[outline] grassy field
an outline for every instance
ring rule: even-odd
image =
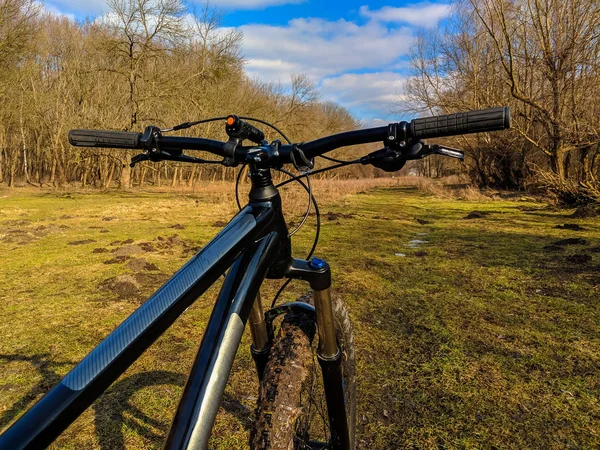
[[[436,197],[399,185],[331,199],[322,208],[326,216],[317,255],[332,263],[335,289],[346,298],[355,327],[358,364],[358,434],[360,449],[439,448],[587,449],[600,447],[600,220],[570,220],[569,211],[552,209],[531,199],[519,198],[480,202]],[[230,197],[201,193],[24,193],[0,192],[0,430],[6,427],[65,374],[213,235],[236,210]],[[217,292],[217,286],[197,301],[55,444],[55,448],[78,449],[160,448]],[[249,337],[244,337],[213,435],[212,448],[224,449],[245,448],[257,389],[249,347]],[[314,235],[308,226],[294,242],[298,257],[305,253]],[[268,281],[262,291],[265,305],[280,284]],[[287,300],[304,291],[302,284],[292,284]],[[569,238],[580,238],[569,245],[552,243]],[[579,225],[581,230],[558,228],[564,224]]]

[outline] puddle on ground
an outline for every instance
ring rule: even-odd
[[[418,248],[423,244],[425,244],[429,242],[430,241],[416,239],[415,240],[411,240],[408,245],[408,248]]]
[[[406,254],[402,253],[395,253],[395,256],[400,257],[406,257]]]

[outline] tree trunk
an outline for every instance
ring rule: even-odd
[[[190,170],[190,174],[188,179],[187,184],[188,187],[192,187],[194,183],[195,175],[196,177],[197,167],[194,167]]]
[[[1,145],[0,146],[0,183],[4,182],[4,152]]]
[[[84,161],[84,163],[81,181],[82,181],[82,187],[85,188],[87,183],[88,171],[88,165],[86,161]]]
[[[596,181],[599,177],[597,178],[598,173],[600,173],[600,145],[599,145],[593,158],[592,159],[590,173],[591,171],[591,176],[590,181]]]
[[[123,155],[120,159],[121,166],[120,189],[128,190],[130,189],[131,175],[131,169],[128,162],[127,155]]]
[[[109,174],[107,180],[106,178],[106,183],[104,187],[108,189],[110,186],[111,185],[114,174],[115,168],[115,163],[112,163],[111,166]]]
[[[579,158],[581,166],[581,181],[585,183],[591,180],[593,176],[591,170],[591,165],[592,161],[590,157],[591,150],[591,146],[586,146],[581,148]]]
[[[564,149],[555,149],[550,156],[550,162],[551,170],[562,179],[566,179],[565,168],[565,157],[567,153]]]
[[[55,184],[56,172],[56,168],[57,162],[55,157],[53,157],[52,162],[50,178],[50,182],[53,186],[57,186]]]

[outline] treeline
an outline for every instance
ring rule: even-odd
[[[18,184],[61,186],[70,183],[101,187],[119,186],[123,188],[144,185],[194,185],[198,180],[231,179],[235,174],[218,165],[194,166],[174,163],[140,164],[133,169],[128,166],[133,152],[74,148],[68,144],[67,133],[72,128],[88,128],[140,131],[149,124],[165,127],[188,121],[233,113],[253,116],[273,122],[297,142],[360,126],[347,110],[335,104],[320,101],[314,85],[303,75],[292,75],[292,90],[248,78],[243,71],[244,60],[240,52],[243,35],[235,29],[222,29],[219,13],[208,6],[190,13],[186,12],[180,0],[109,0],[110,13],[98,19],[82,23],[44,12],[39,3],[31,0],[0,0],[0,181],[11,186]],[[218,122],[192,128],[188,133],[224,140],[224,123]],[[267,136],[273,140],[277,135],[268,131]]]
[[[421,33],[412,53],[413,77],[408,81],[407,92],[415,108],[424,113],[448,113],[504,105],[511,105],[514,130],[510,132],[479,135],[458,140],[457,144],[469,150],[469,169],[473,180],[483,186],[518,188],[533,184],[546,186],[566,202],[600,200],[598,181],[600,177],[600,3],[596,0],[461,0],[453,6],[452,18],[442,28]]]

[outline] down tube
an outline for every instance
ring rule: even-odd
[[[278,234],[273,232],[238,258],[232,267],[224,284],[208,324],[178,407],[166,444],[164,449],[192,449],[197,450],[206,448],[231,369],[252,305],[267,271],[278,251]]]
[[[175,321],[184,310],[188,307],[220,277],[241,253],[259,237],[264,224],[272,215],[269,209],[256,212],[250,207],[246,207],[208,244],[78,364],[51,390],[16,422],[0,436],[0,450],[35,449],[44,448],[52,442]]]

